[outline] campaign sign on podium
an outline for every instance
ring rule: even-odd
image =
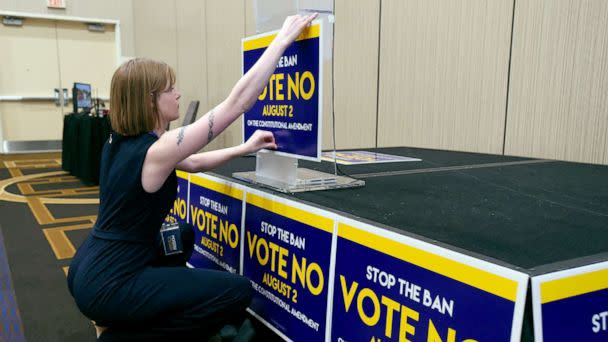
[[[254,296],[249,308],[252,314],[262,320],[270,328],[283,337],[295,341],[324,341],[326,329],[331,250],[334,220],[321,210],[260,192],[248,190],[246,197],[243,275],[251,280],[254,290]]]
[[[526,274],[427,243],[346,218],[340,218],[338,226],[331,332],[331,341],[519,341],[520,337],[528,276]]]
[[[277,153],[301,159],[320,160],[321,148],[320,138],[321,128],[322,96],[322,57],[321,40],[323,28],[322,21],[316,21],[305,30],[292,45],[287,48],[279,60],[276,69],[269,82],[252,108],[243,114],[244,140],[246,140],[258,129],[271,131],[274,135],[278,146]],[[257,61],[276,36],[276,31],[242,39],[243,67],[244,75]]]
[[[240,250],[243,191],[234,184],[215,177],[201,173],[191,176],[190,203],[190,216],[195,232],[194,251],[189,262],[192,267],[224,270],[234,273],[240,273]]]
[[[537,276],[532,278],[532,301],[534,321],[534,331],[535,341],[541,342],[562,341],[608,341],[608,261]]]
[[[277,145],[276,151],[261,151],[257,153],[255,172],[234,172],[233,177],[248,182],[268,187],[281,192],[299,192],[363,186],[365,181],[337,175],[337,168],[333,174],[298,167],[298,158],[321,162],[321,151],[323,75],[323,51],[322,47],[324,27],[323,20],[318,19],[311,24],[285,51],[279,59],[275,70],[266,86],[251,109],[243,114],[243,136],[245,141],[259,129],[273,132]],[[276,37],[277,31],[246,38],[242,40],[243,68],[244,74],[251,69]]]

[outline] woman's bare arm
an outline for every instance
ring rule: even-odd
[[[273,134],[267,131],[258,130],[244,143],[237,146],[212,151],[197,153],[190,156],[177,164],[176,168],[183,171],[192,172],[202,172],[214,169],[224,164],[232,159],[251,153],[253,153],[261,149],[276,149],[276,145]]]

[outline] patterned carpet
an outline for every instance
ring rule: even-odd
[[[60,153],[0,155],[0,342],[82,342],[95,340],[95,331],[90,321],[80,313],[68,291],[65,278],[71,260],[77,247],[85,240],[97,217],[99,190],[98,186],[89,186],[62,170]],[[282,341],[257,320],[252,319],[256,332],[255,342]]]
[[[98,187],[86,186],[76,178],[61,170],[61,156],[58,152],[47,154],[0,155],[0,300],[2,307],[0,314],[0,341],[55,341],[70,342],[93,341],[95,337],[92,325],[77,309],[67,289],[65,275],[76,247],[83,241],[96,219],[98,204]]]

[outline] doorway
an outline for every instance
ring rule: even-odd
[[[104,102],[108,102],[111,77],[118,64],[120,54],[119,39],[119,26],[118,21],[80,18],[58,17],[47,17],[16,13],[0,13],[4,22],[0,26],[0,153],[10,153],[60,150],[63,126],[63,116],[72,112],[72,87],[75,82],[91,84],[92,88],[92,97]],[[14,20],[6,21],[7,17]]]

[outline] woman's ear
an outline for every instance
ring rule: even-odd
[[[150,104],[152,109],[154,110],[156,107],[156,97],[154,93],[150,93]]]

